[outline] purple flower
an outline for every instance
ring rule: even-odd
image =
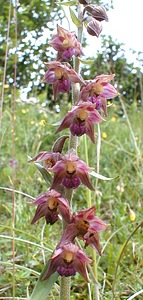
[[[47,279],[50,275],[57,271],[61,276],[65,276],[66,277],[70,276],[75,275],[76,272],[79,272],[82,277],[87,281],[89,281],[88,276],[86,269],[86,263],[90,263],[92,262],[81,249],[77,246],[71,243],[69,243],[55,250],[54,254],[53,255],[50,259],[50,263],[46,274],[43,279]]]
[[[77,39],[74,33],[72,33],[64,29],[58,25],[57,28],[57,34],[53,36],[51,41],[50,44],[54,49],[58,51],[58,55],[57,59],[71,60],[71,59],[73,55],[77,57],[78,56],[83,55],[83,54],[80,42]]]
[[[84,83],[83,81],[76,72],[72,69],[70,65],[66,63],[61,63],[58,61],[50,61],[52,62],[45,63],[45,64],[48,69],[43,78],[43,82],[49,83],[53,84],[53,87],[54,99],[56,99],[58,91],[59,92],[65,93],[70,91],[71,83],[71,82],[76,83]]]
[[[60,160],[62,156],[59,152],[53,152],[41,151],[40,153],[30,160],[28,161],[31,162],[44,162],[44,168],[48,170],[50,168],[54,166],[56,162]]]
[[[80,94],[79,96],[79,100],[86,101],[88,100],[96,104],[96,109],[102,109],[105,115],[107,115],[107,103],[106,99],[111,99],[117,96],[118,94],[117,90],[109,83],[114,77],[115,76],[114,74],[110,75],[105,75],[104,74],[97,76],[94,80],[88,81],[86,87],[84,84],[81,88]]]
[[[70,216],[71,218],[69,205],[67,199],[61,197],[61,194],[54,190],[48,190],[43,194],[38,197],[31,205],[38,205],[34,218],[32,220],[31,224],[34,224],[36,221],[45,216],[46,222],[48,224],[50,223],[51,225],[55,223],[58,219],[58,214],[61,214],[64,220],[68,223],[70,222]]]
[[[15,170],[18,166],[18,161],[13,158],[10,158],[9,161],[10,166],[15,168]]]
[[[81,136],[84,134],[86,134],[89,136],[93,143],[95,142],[94,131],[94,123],[99,123],[103,121],[103,119],[95,108],[96,104],[93,104],[89,101],[85,102],[82,102],[77,105],[78,106],[73,106],[72,110],[65,116],[61,124],[57,130],[56,133],[57,133],[69,127],[72,134],[72,135]]]
[[[78,211],[79,212],[74,213],[70,223],[67,227],[63,233],[63,234],[58,246],[62,246],[62,245],[73,241],[75,237],[77,237],[83,239],[85,243],[85,247],[89,245],[96,249],[101,256],[100,244],[99,241],[98,233],[99,231],[103,231],[109,226],[106,224],[101,220],[95,216],[95,210],[96,210],[95,206],[91,207],[91,208]]]
[[[67,154],[63,156],[62,156],[61,160],[56,163],[49,171],[50,171],[54,172],[54,177],[52,185],[51,189],[52,188],[56,188],[58,185],[62,183],[66,188],[71,189],[75,189],[82,183],[88,187],[89,189],[94,190],[94,189],[89,178],[88,173],[93,169],[86,165],[84,161],[80,160],[78,156],[74,154],[73,150]]]

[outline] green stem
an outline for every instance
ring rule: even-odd
[[[70,290],[71,278],[69,277],[61,277],[60,288],[60,299],[63,300],[69,300],[70,298]]]
[[[60,300],[70,300],[70,294],[71,278],[69,277],[61,277],[60,288]],[[79,83],[74,83],[72,87],[72,105],[75,105],[78,101],[79,97],[80,87]],[[69,150],[71,149],[75,149],[75,152],[77,149],[77,144],[78,140],[77,137],[73,136],[70,133],[69,144]],[[66,188],[65,193],[66,198],[69,200],[69,201],[71,209],[72,211],[72,201],[73,191],[71,190],[67,190]],[[75,58],[73,64],[74,62],[74,69],[78,75],[80,72],[80,62],[78,58]],[[79,28],[78,29],[77,38],[80,43],[82,39],[82,34],[83,28],[82,26]],[[82,20],[82,12],[83,8],[81,4],[79,4],[78,7],[78,16],[79,20]],[[63,229],[65,229],[67,225],[63,221]]]

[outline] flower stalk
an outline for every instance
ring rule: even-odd
[[[60,300],[70,300],[70,294],[71,278],[69,277],[61,277],[60,288]],[[80,87],[79,83],[73,83],[72,86],[72,105],[73,105],[78,102],[79,95],[80,91]],[[74,135],[70,134],[69,141],[69,150],[72,149],[74,149],[76,153],[77,151],[78,141],[77,136],[72,136]],[[74,57],[73,61],[74,69],[78,75],[80,72],[80,62],[78,58],[76,57]],[[70,204],[71,210],[72,208],[72,204],[73,190],[67,190],[66,188],[66,196],[68,199]],[[81,26],[78,30],[77,36],[77,40],[81,43],[82,39],[83,26]],[[80,21],[82,18],[82,6],[79,2],[78,7],[78,17]],[[66,227],[66,225],[63,221],[63,229],[67,228]]]
[[[70,300],[70,293],[71,281],[71,277],[61,277],[60,286],[60,300]]]

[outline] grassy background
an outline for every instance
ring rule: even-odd
[[[4,105],[0,143],[1,147],[0,156],[1,173],[0,206],[0,247],[1,251],[0,278],[0,299],[10,299],[15,288],[15,297],[26,298],[30,294],[43,267],[57,243],[61,227],[60,220],[52,226],[45,226],[43,218],[31,227],[30,223],[35,212],[35,207],[30,207],[28,203],[32,201],[32,197],[36,197],[47,189],[46,183],[34,165],[28,163],[28,156],[32,157],[42,150],[50,151],[55,139],[55,127],[50,125],[60,120],[66,107],[61,105],[61,115],[39,104],[27,104],[17,101],[14,122],[14,160],[12,160],[12,110],[10,102]],[[118,113],[121,108],[116,100],[114,105],[109,108],[109,114],[106,121],[101,126],[100,174],[109,177],[119,177],[111,181],[98,181],[97,190],[92,196],[92,203],[96,205],[97,215],[110,225],[106,231],[100,234],[101,247],[104,251],[101,258],[97,256],[98,270],[98,277],[100,288],[101,299],[108,300],[112,298],[114,284],[115,299],[126,299],[131,295],[143,288],[143,233],[141,227],[130,238],[127,246],[123,249],[127,240],[142,220],[143,179],[142,174],[143,167],[141,158],[143,151],[143,135],[142,131],[143,125],[142,117],[143,113],[134,103],[126,108],[127,116],[120,117]],[[88,299],[88,286],[77,273],[72,282],[71,299]],[[86,189],[83,185],[74,193],[73,210],[86,208]],[[13,194],[11,190],[13,183],[14,177],[15,201],[15,266],[13,270],[12,255],[12,239],[13,213],[12,204]],[[96,145],[92,145],[87,136],[89,156],[89,165],[97,169]],[[59,280],[57,282],[47,299],[59,299]],[[79,156],[84,160],[85,155],[84,142],[83,136],[78,149]],[[87,248],[87,253],[91,257],[91,248]],[[96,180],[92,178],[93,184],[96,185]],[[143,299],[142,295],[135,299]],[[68,148],[66,143],[64,151]],[[97,133],[97,125],[94,129]]]

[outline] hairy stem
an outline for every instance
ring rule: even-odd
[[[69,300],[70,298],[70,288],[71,278],[69,277],[61,277],[60,288],[60,299],[63,300]]]
[[[69,277],[61,277],[60,290],[60,300],[70,300],[70,292],[71,278]],[[74,83],[72,87],[72,105],[75,105],[78,101],[80,89],[80,87],[79,83]],[[72,149],[77,150],[77,144],[78,140],[76,136],[72,136],[70,133],[69,144],[69,150]],[[65,193],[66,197],[69,201],[71,209],[72,211],[72,201],[73,191],[71,190],[66,190]],[[80,62],[78,58],[75,58],[73,62],[74,68],[78,75],[80,72]],[[82,39],[82,34],[83,28],[82,26],[79,28],[78,29],[77,38],[80,43]],[[78,16],[79,20],[82,20],[82,6],[80,3],[78,6]],[[66,225],[64,221],[63,224],[63,229],[65,229]]]

